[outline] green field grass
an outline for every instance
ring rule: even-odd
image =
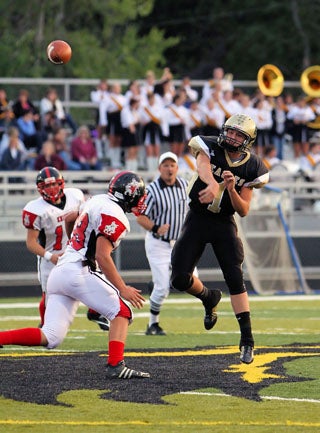
[[[169,432],[234,432],[241,433],[320,432],[320,296],[275,297],[269,298],[251,296],[252,321],[256,346],[254,364],[246,365],[240,364],[238,350],[239,332],[228,297],[224,296],[219,306],[219,319],[213,331],[204,331],[202,323],[203,310],[199,301],[180,295],[170,295],[161,314],[161,324],[168,336],[145,336],[148,319],[148,305],[135,313],[135,319],[129,330],[126,348],[127,365],[140,366],[151,373],[151,379],[138,381],[108,381],[104,379],[104,365],[107,347],[107,334],[86,319],[86,308],[81,306],[66,338],[61,346],[54,351],[44,349],[7,346],[0,350],[0,432],[75,432],[79,433],[122,432],[156,433]],[[0,299],[0,330],[38,325],[37,298],[21,299]],[[37,392],[54,393],[57,401],[45,404],[37,403]],[[26,393],[25,401],[20,397]]]

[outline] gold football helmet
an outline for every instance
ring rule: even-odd
[[[218,138],[218,142],[220,146],[231,152],[245,152],[249,150],[253,144],[256,138],[257,134],[257,128],[255,123],[252,118],[244,114],[235,114],[230,117],[223,125],[221,133]],[[227,137],[227,130],[230,129],[236,130],[240,132],[244,135],[245,139],[241,143],[233,138]]]

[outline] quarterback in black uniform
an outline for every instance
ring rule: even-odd
[[[196,157],[197,171],[188,188],[190,207],[181,232],[172,252],[172,268],[171,283],[172,287],[180,291],[185,291],[201,300],[205,308],[204,327],[209,330],[214,326],[217,320],[216,307],[221,298],[221,291],[217,289],[210,290],[204,286],[200,279],[194,276],[193,272],[204,250],[207,243],[211,244],[220,266],[230,293],[231,303],[241,331],[240,347],[240,361],[248,364],[253,361],[254,340],[252,335],[249,302],[243,277],[242,266],[244,258],[243,245],[237,233],[237,227],[233,215],[236,211],[242,218],[248,214],[252,196],[253,188],[262,188],[269,180],[269,172],[258,156],[249,151],[256,138],[257,130],[255,123],[251,118],[243,114],[235,114],[226,121],[219,136],[195,136],[190,140],[189,145]]]

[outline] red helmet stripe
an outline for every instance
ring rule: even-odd
[[[130,173],[130,171],[122,171],[117,174],[116,174],[112,180],[112,182],[109,187],[112,192],[112,190],[113,186],[118,179],[125,174]]]
[[[46,175],[48,178],[51,177],[51,175],[49,167],[47,167],[44,168],[45,170]]]

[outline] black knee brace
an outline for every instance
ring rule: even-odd
[[[182,292],[187,290],[191,287],[193,283],[193,279],[192,274],[185,273],[183,274],[172,275],[171,280],[171,287],[177,290]]]

